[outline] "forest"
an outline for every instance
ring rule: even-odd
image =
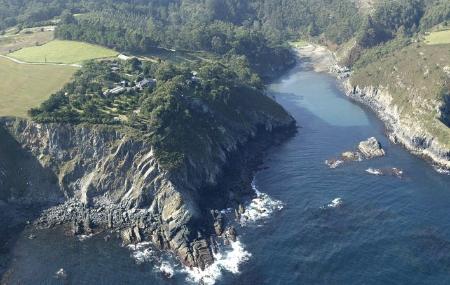
[[[286,116],[281,106],[265,95],[261,79],[242,61],[228,62],[224,61],[175,64],[167,62],[156,63],[142,62],[135,58],[126,62],[105,60],[88,62],[76,73],[73,81],[69,83],[60,91],[54,94],[37,108],[31,109],[29,113],[34,121],[45,123],[100,124],[129,130],[151,141],[157,150],[157,155],[163,165],[169,168],[176,167],[183,159],[186,154],[201,154],[204,149],[203,143],[211,140],[219,143],[224,135],[218,125],[228,130],[238,131],[248,126],[256,113],[264,112],[273,116]],[[136,83],[145,78],[151,78],[156,84],[138,88]],[[115,86],[125,86],[120,94],[104,91]]]
[[[450,3],[445,0],[415,0],[377,1],[373,12],[368,14],[359,10],[354,0],[204,0],[200,1],[190,0],[134,0],[87,0],[83,1],[41,0],[26,1],[0,0],[0,30],[16,24],[26,26],[46,22],[58,16],[60,20],[55,36],[64,39],[79,40],[103,45],[123,51],[146,54],[156,48],[212,52],[221,56],[245,56],[254,70],[264,77],[269,77],[265,72],[284,69],[292,63],[292,57],[284,44],[291,39],[306,38],[330,45],[340,45],[356,37],[357,43],[351,63],[358,59],[362,50],[377,46],[396,38],[400,35],[410,36],[430,28],[450,18]]]

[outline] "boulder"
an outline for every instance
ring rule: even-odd
[[[133,229],[133,234],[134,242],[138,243],[143,241],[142,240],[142,239],[139,227],[137,226],[136,225]]]
[[[196,264],[193,264],[203,270],[214,262],[214,258],[210,248],[207,241],[204,239],[200,239],[202,240],[196,240],[193,244],[192,246],[194,259]]]
[[[235,218],[237,222],[238,220],[238,223],[241,219],[241,215],[238,210],[239,209],[234,209],[235,213]]]
[[[359,161],[361,158],[360,154],[357,152],[347,151],[343,153],[342,152],[341,156],[344,160],[351,161]]]
[[[377,157],[381,157],[385,155],[385,152],[377,139],[373,137],[372,137],[368,139],[368,140],[360,142],[359,146],[358,144],[358,149],[366,159],[376,158]]]
[[[213,215],[214,221],[214,229],[217,236],[223,235],[222,234],[224,230],[224,220],[222,215],[220,212],[216,211]]]
[[[83,234],[83,228],[82,223],[76,220],[74,222],[73,220],[72,227],[72,233],[74,236]]]
[[[235,228],[231,226],[231,227],[228,228],[226,234],[227,239],[234,242],[237,240],[237,233]]]
[[[140,230],[136,225],[135,227],[129,228],[127,228],[121,231],[121,238],[124,244],[138,243],[142,241],[143,240],[141,235]]]

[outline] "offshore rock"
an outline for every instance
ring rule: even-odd
[[[195,266],[200,268],[203,270],[214,262],[213,256],[208,243],[206,240],[202,239],[194,242],[192,248],[193,248],[193,252],[194,260],[196,260],[196,262]]]
[[[377,157],[381,157],[385,155],[385,151],[383,149],[381,145],[375,137],[371,137],[365,141],[360,142],[359,146],[358,144],[358,149],[366,159],[376,158]]]
[[[361,160],[361,156],[359,152],[349,151],[345,151],[347,152],[342,153],[341,157],[345,160],[348,161],[359,161]]]
[[[226,232],[226,238],[231,241],[235,242],[237,239],[237,233],[235,228],[231,226],[231,227],[228,228]]]
[[[383,121],[386,126],[389,138],[392,142],[401,144],[407,149],[413,153],[430,159],[436,164],[446,169],[450,169],[450,149],[434,135],[415,120],[414,117],[402,116],[401,111],[393,102],[395,97],[385,86],[363,86],[353,85],[351,80],[344,80],[344,86],[347,96],[354,100],[367,106],[375,112],[379,118]]]

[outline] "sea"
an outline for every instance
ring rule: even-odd
[[[317,73],[304,64],[300,64],[268,88],[269,94],[295,117],[299,126],[298,133],[286,142],[269,150],[260,171],[256,173],[252,185],[258,196],[246,204],[246,211],[237,229],[239,236],[237,241],[229,245],[223,245],[216,255],[216,262],[205,271],[193,270],[183,267],[169,254],[154,250],[148,242],[124,247],[114,234],[106,243],[103,235],[88,236],[79,238],[67,237],[61,229],[33,231],[29,229],[24,231],[12,250],[13,259],[8,273],[2,281],[6,284],[156,284],[272,284],[276,285],[295,284],[450,284],[450,177],[448,172],[439,169],[428,162],[407,152],[402,146],[393,144],[387,139],[382,122],[370,111],[346,98],[335,78],[325,73]],[[337,159],[342,152],[355,149],[359,142],[370,137],[377,137],[386,152],[386,156],[376,159],[341,163],[331,169],[324,161]],[[402,170],[401,175],[393,175],[388,169]]]

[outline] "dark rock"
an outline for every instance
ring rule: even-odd
[[[231,226],[231,227],[228,228],[226,234],[227,239],[229,239],[231,241],[235,242],[237,239],[237,233],[235,228]]]
[[[203,239],[193,242],[192,249],[193,247],[194,266],[198,267],[203,270],[208,266],[212,264],[213,264],[214,260],[213,255],[211,251],[207,241]]]
[[[214,227],[216,235],[218,236],[222,235],[224,229],[223,228],[224,224],[224,220],[221,213],[218,212],[215,217]]]
[[[138,243],[142,241],[142,239],[139,227],[137,226],[136,225],[133,229],[133,234],[134,242]]]
[[[75,235],[79,235],[83,234],[83,228],[82,223],[76,220],[74,220],[72,224],[72,233],[75,237]]]

